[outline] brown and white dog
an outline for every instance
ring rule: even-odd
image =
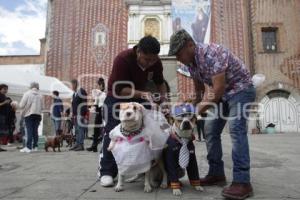
[[[75,145],[75,136],[73,134],[69,133],[67,134],[62,134],[62,139],[61,146],[63,146],[63,141],[65,140],[67,144],[66,148],[67,147],[72,147],[73,145],[74,143]]]
[[[196,122],[197,118],[196,117],[194,108],[192,104],[190,103],[183,103],[175,105],[172,108],[172,115],[171,113],[172,119],[172,129],[173,135],[169,136],[180,142],[183,138],[186,139],[192,143],[192,142],[194,138],[194,131],[196,128]],[[180,184],[179,182],[176,187],[176,183],[174,188],[172,188],[172,184],[171,182],[171,187],[173,191],[173,195],[178,196],[182,195],[182,192],[180,188]],[[200,191],[204,191],[203,187],[200,184],[199,174],[197,178],[199,182],[199,184],[194,186],[195,190]],[[185,173],[185,169],[182,169],[182,174],[178,176],[181,178]],[[169,148],[173,148],[175,147],[169,146],[167,147]],[[193,154],[195,154],[195,150],[192,150]],[[198,170],[198,168],[194,167],[196,168],[192,170]],[[190,145],[193,146],[193,144]],[[176,156],[179,157],[179,155]]]
[[[144,113],[145,109],[142,105],[137,103],[132,102],[130,103],[122,103],[120,106],[120,113],[119,117],[121,122],[120,126],[122,127],[122,134],[126,137],[130,137],[130,134],[134,133],[136,135],[140,133],[136,130],[141,130],[144,126]],[[144,191],[145,192],[151,192],[154,185],[152,180],[156,180],[156,177],[151,177],[151,175],[157,174],[152,172],[151,173],[151,169],[145,172]],[[124,183],[125,181],[124,178],[126,174],[122,174],[119,170],[118,181],[114,191],[118,192],[124,190]],[[159,168],[162,168],[162,174],[163,184],[162,182],[160,186],[167,187],[167,176],[162,164],[161,161],[157,160],[152,162],[154,163],[158,163]],[[113,150],[117,144],[116,140],[112,139],[112,140],[108,148],[109,152]],[[136,179],[139,175],[131,180],[132,181]],[[126,182],[130,182],[131,181],[126,181]]]

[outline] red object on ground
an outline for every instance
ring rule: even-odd
[[[8,141],[8,136],[1,136],[0,139],[0,144],[3,145],[7,145]]]

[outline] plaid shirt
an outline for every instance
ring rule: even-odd
[[[225,72],[226,85],[225,92],[223,96],[223,100],[227,100],[231,98],[235,94],[249,87],[252,83],[251,77],[249,71],[241,60],[234,55],[227,49],[219,45],[213,44],[198,44],[196,48],[196,53],[195,58],[196,66],[189,66],[188,68],[191,75],[193,79],[197,80],[206,84],[212,87],[212,77],[223,72]]]

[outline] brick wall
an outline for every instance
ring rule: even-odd
[[[102,1],[97,0],[53,0],[50,6],[48,21],[47,34],[48,49],[46,71],[47,75],[54,76],[64,81],[69,81],[74,78],[80,79],[80,84],[90,92],[91,89],[96,87],[96,80],[101,73],[109,77],[114,57],[121,51],[127,48],[127,11],[126,7],[121,0]],[[100,23],[107,27],[108,31],[107,37],[109,38],[106,50],[108,53],[97,64],[92,44],[92,29]]]
[[[211,0],[211,10],[212,14],[211,25],[211,42],[215,43],[220,44],[228,48],[236,55],[246,63],[249,68],[251,68],[250,64],[249,51],[248,29],[247,22],[248,18],[247,7],[247,2],[244,0]],[[192,80],[178,73],[178,90],[183,94],[181,100],[189,99],[194,92],[194,86]]]

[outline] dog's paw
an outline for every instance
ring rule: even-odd
[[[160,187],[160,183],[156,181],[151,181],[150,185],[154,188],[156,188]]]
[[[181,196],[182,194],[181,190],[179,189],[173,189],[173,195],[177,196]]]
[[[195,186],[195,190],[203,192],[204,190],[205,189],[201,186]]]
[[[145,185],[144,188],[144,192],[148,193],[152,192],[152,187],[149,185]]]
[[[114,192],[120,192],[124,190],[123,186],[119,185],[117,185],[114,190],[116,191]]]
[[[163,189],[167,189],[168,188],[168,184],[166,183],[161,183],[160,188]]]

